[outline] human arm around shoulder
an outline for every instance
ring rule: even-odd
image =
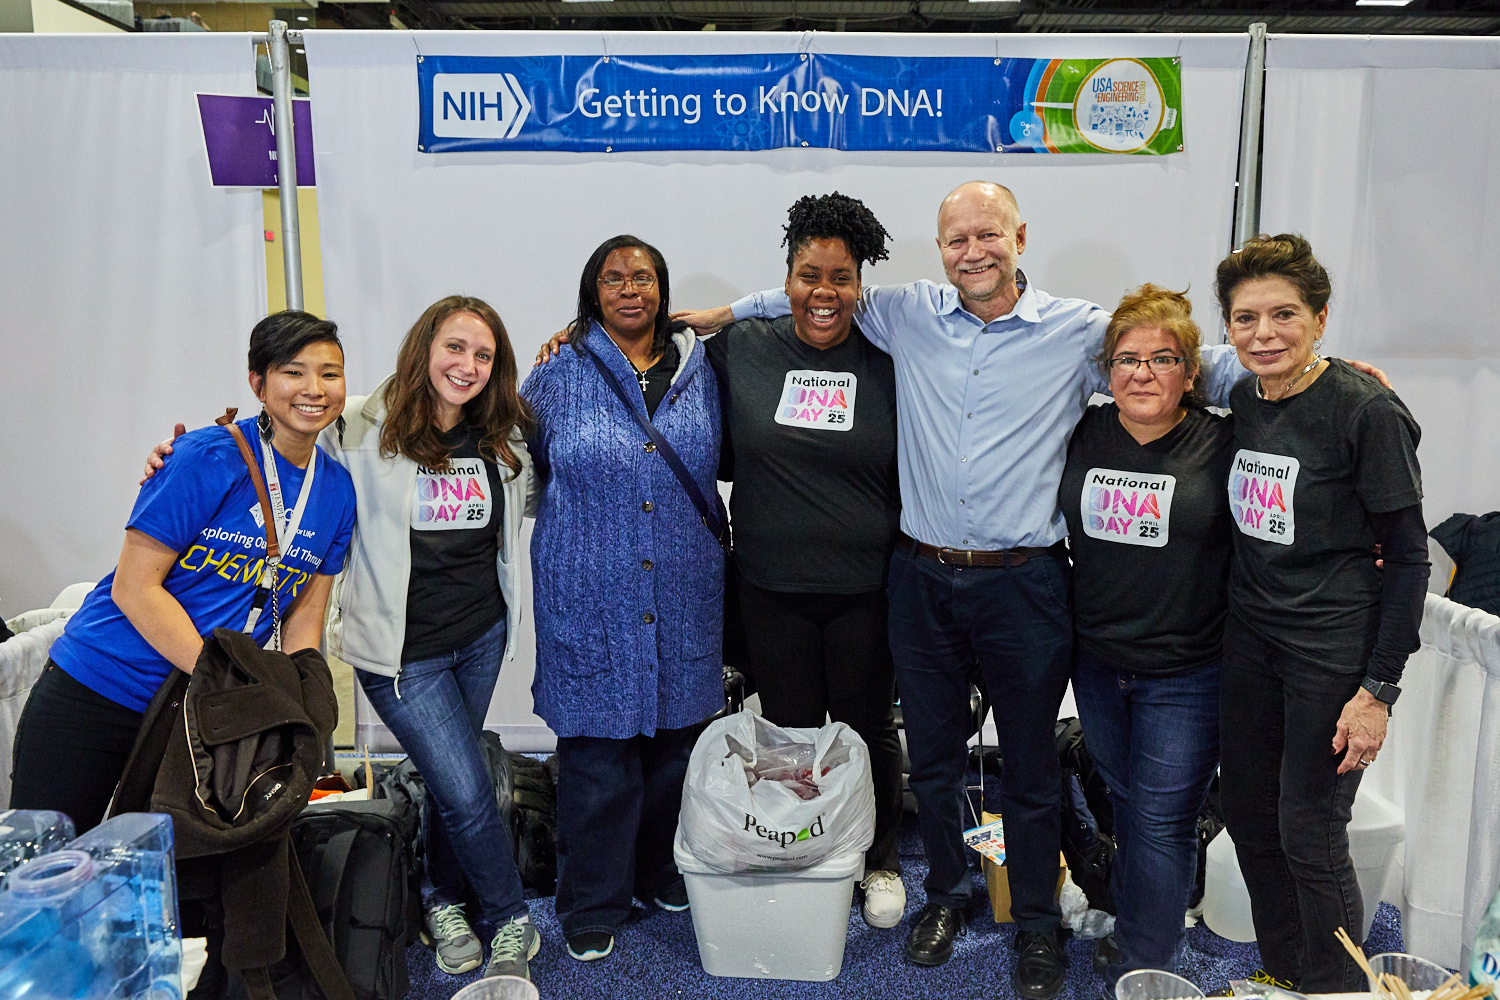
[[[178,557],[178,551],[153,538],[137,528],[128,528],[112,584],[111,597],[130,623],[151,646],[178,669],[191,675],[204,641],[189,615],[177,599],[164,588],[164,580]]]

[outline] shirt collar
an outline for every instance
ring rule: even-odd
[[[1040,321],[1036,296],[1029,284],[1029,280],[1023,271],[1017,268],[1016,279],[1020,292],[1017,302],[1010,312],[999,317],[995,321],[1011,318],[1018,318],[1028,323],[1034,324]],[[949,285],[953,292],[939,311],[943,313],[953,313],[963,309],[961,297],[956,286]]]

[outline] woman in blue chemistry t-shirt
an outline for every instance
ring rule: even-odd
[[[339,417],[344,405],[343,354],[335,324],[300,311],[283,311],[260,321],[250,335],[249,384],[264,406],[258,417],[239,421],[271,493],[285,499],[273,507],[282,555],[274,593],[259,616],[252,616],[264,569],[265,533],[260,506],[244,460],[227,428],[214,426],[192,432],[176,441],[177,460],[142,487],[130,516],[117,568],[93,589],[52,648],[51,659],[31,693],[17,728],[11,807],[60,810],[72,817],[80,833],[100,823],[132,747],[145,707],[174,667],[191,674],[206,636],[216,627],[249,630],[262,646],[270,640],[278,610],[283,650],[318,647],[332,577],[342,570],[355,520],[355,497],[349,474],[316,446],[317,434]]]

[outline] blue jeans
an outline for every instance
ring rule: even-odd
[[[616,933],[632,911],[633,897],[649,900],[683,884],[671,854],[689,756],[702,727],[694,726],[621,739],[582,736],[558,739],[558,869],[556,911],[565,939],[589,932]]]
[[[1221,695],[1221,803],[1247,889],[1264,970],[1312,994],[1362,990],[1365,979],[1351,956],[1337,942],[1334,931],[1341,926],[1350,932],[1363,927],[1363,902],[1349,850],[1348,824],[1363,771],[1336,772],[1343,756],[1332,753],[1331,742],[1344,704],[1358,692],[1361,676],[1328,672],[1275,648],[1231,615],[1226,627]]]
[[[1088,751],[1108,787],[1114,815],[1117,852],[1110,885],[1118,908],[1115,937],[1123,959],[1106,969],[1106,982],[1110,989],[1123,973],[1138,968],[1174,969],[1184,932],[1184,915],[1195,880],[1198,851],[1196,821],[1220,756],[1218,728],[1220,665],[1216,662],[1178,676],[1140,676],[1079,651],[1076,656],[1073,686]]]
[[[928,901],[963,909],[974,890],[961,830],[971,823],[961,798],[971,720],[969,696],[971,681],[981,677],[992,706],[1004,761],[1001,788],[1013,915],[1020,931],[1053,931],[1061,922],[1056,896],[1060,839],[1061,773],[1055,749],[1055,723],[1072,664],[1072,627],[1066,558],[1059,554],[1038,556],[1014,568],[946,566],[898,548],[892,558],[888,585],[890,638],[910,760],[910,787],[918,802],[919,826],[930,865],[925,885]]]
[[[479,738],[503,658],[508,633],[505,617],[475,641],[451,653],[403,664],[396,679],[356,670],[365,693],[382,720],[414,762],[426,784],[432,806],[426,836],[427,872],[433,888],[426,905],[441,906],[459,902],[466,879],[479,899],[483,918],[496,925],[527,912],[522,884],[494,797],[493,785],[480,750]]]

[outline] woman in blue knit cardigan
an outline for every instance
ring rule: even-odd
[[[534,708],[558,736],[558,874],[556,909],[572,957],[586,961],[607,956],[637,897],[672,911],[688,906],[682,879],[672,860],[672,842],[695,727],[722,705],[721,654],[724,555],[684,490],[633,415],[600,374],[590,354],[604,362],[636,410],[648,416],[681,459],[705,496],[713,496],[720,441],[719,389],[702,347],[690,333],[668,333],[669,272],[659,251],[633,236],[617,236],[599,246],[583,269],[570,349],[532,371],[521,390],[538,421],[529,449],[545,483],[531,546],[537,641]]]

